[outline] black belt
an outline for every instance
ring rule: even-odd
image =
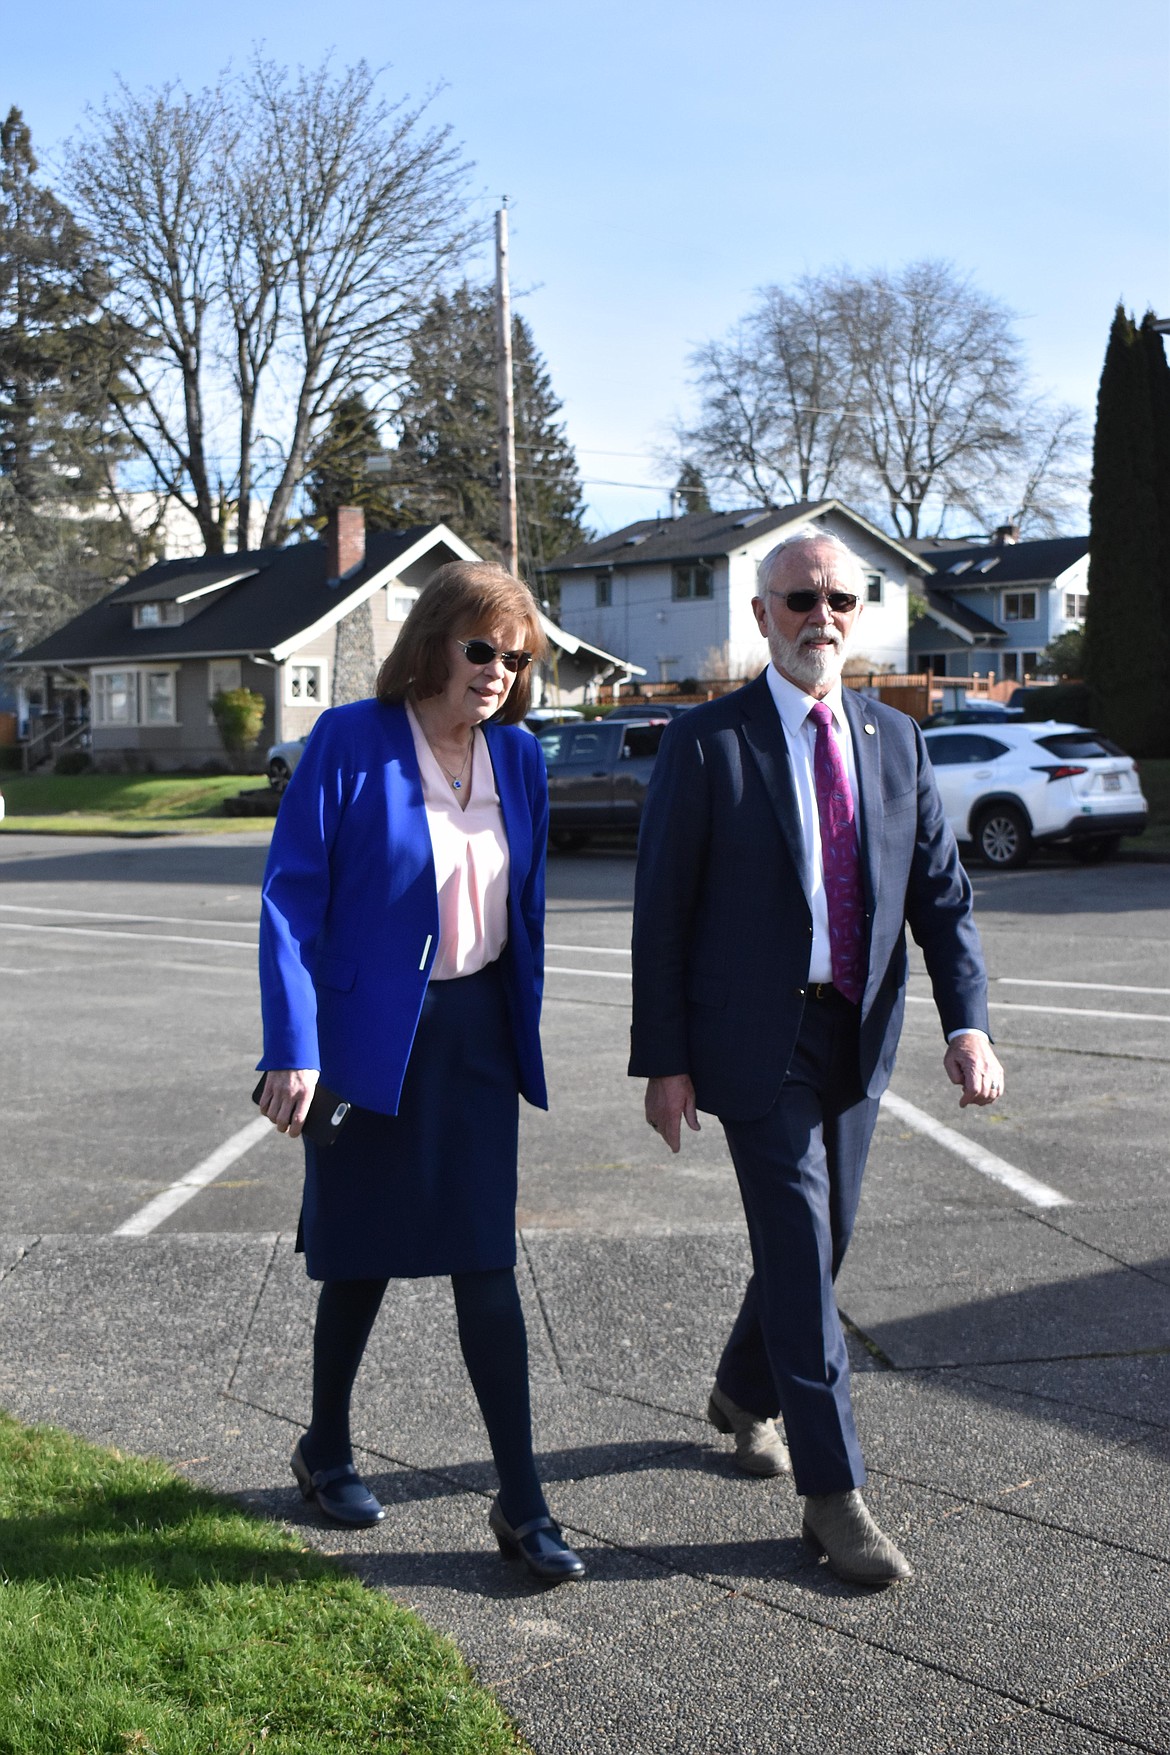
[[[806,989],[801,990],[804,998],[820,1001],[836,1000],[846,1004],[852,1004],[845,995],[830,982],[810,983]]]

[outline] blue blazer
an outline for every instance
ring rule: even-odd
[[[319,717],[281,802],[263,883],[260,940],[260,983],[265,1036],[260,1069],[318,1068],[325,1083],[352,1103],[388,1114],[395,1113],[440,935],[436,880],[417,758],[405,707],[366,700],[327,711]],[[543,916],[548,807],[543,753],[527,729],[489,724],[484,727],[497,784],[509,852],[508,944],[500,962],[514,1035],[521,1093],[535,1106],[548,1107],[538,1030],[543,982]]]
[[[783,729],[764,673],[745,688],[680,716],[665,731],[652,776],[641,829],[634,901],[632,1076],[691,1075],[700,1108],[731,1120],[754,1120],[774,1104],[794,1050],[805,1001],[813,927],[804,884],[804,847]],[[944,1031],[988,1026],[986,974],[972,912],[971,888],[944,817],[921,733],[908,716],[845,689],[842,697],[855,751],[868,934],[868,970],[861,1008],[860,1075],[867,1094],[877,1097],[890,1081],[902,1023],[907,972],[906,924],[922,948]]]

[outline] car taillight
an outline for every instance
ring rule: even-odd
[[[1050,782],[1085,774],[1088,770],[1084,766],[1069,764],[1062,764],[1053,766],[1037,766],[1034,771],[1046,773]]]

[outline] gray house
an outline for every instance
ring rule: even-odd
[[[244,686],[265,698],[266,710],[259,748],[305,735],[325,707],[371,694],[376,674],[422,586],[439,566],[454,559],[479,560],[478,554],[444,524],[367,535],[361,510],[345,506],[332,515],[324,540],[285,547],[160,562],[128,581],[46,639],[9,661],[23,673],[41,672],[39,719],[50,724],[67,704],[74,718],[88,697],[89,732],[95,765],[123,768],[189,769],[223,761],[224,752],[210,706],[216,693]],[[599,677],[629,679],[631,666],[544,621],[556,656],[542,680],[551,699],[581,699]]]
[[[1004,682],[1035,673],[1041,654],[1055,637],[1082,626],[1088,603],[1088,536],[1019,541],[1009,525],[996,532],[989,543],[921,542],[914,545],[932,570],[925,592],[927,610],[910,631],[910,667],[951,679],[990,674]]]
[[[751,610],[759,561],[778,541],[808,527],[823,529],[841,538],[860,556],[865,570],[866,607],[855,641],[856,654],[868,658],[874,669],[906,670],[909,626],[909,595],[932,570],[931,563],[835,499],[784,506],[640,521],[599,540],[583,544],[549,564],[544,574],[560,578],[560,621],[567,630],[602,647],[627,653],[655,682],[742,676],[764,667],[768,655]]]

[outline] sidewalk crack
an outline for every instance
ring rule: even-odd
[[[567,1373],[558,1347],[551,1320],[537,1273],[535,1263],[529,1248],[525,1233],[522,1228],[518,1234],[525,1261],[532,1280],[533,1287],[551,1352],[562,1382],[567,1381]]]
[[[232,1394],[235,1379],[240,1369],[245,1351],[258,1313],[259,1307],[271,1275],[282,1234],[278,1233],[274,1238],[268,1259],[248,1317],[233,1366],[223,1393]]]

